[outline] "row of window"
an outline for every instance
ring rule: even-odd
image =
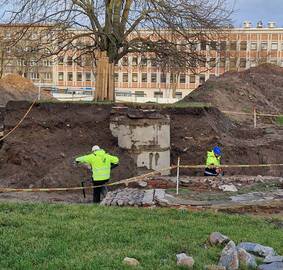
[[[145,92],[143,91],[138,90],[133,93],[128,91],[126,92],[121,91],[117,91],[115,94],[117,97],[121,96],[125,96],[132,97],[130,96],[141,97],[145,97],[147,96]],[[164,93],[161,91],[154,91],[154,98],[162,98],[164,97]],[[182,98],[183,93],[181,92],[176,92],[176,98]]]
[[[29,78],[33,80],[52,80],[53,78],[53,76],[51,72],[40,73],[36,72],[31,72],[33,73],[24,73],[24,77]]]
[[[76,75],[76,81],[80,81],[78,82],[85,81],[90,81],[95,80],[95,75],[93,75],[93,77],[91,72],[81,73],[83,72],[77,72]],[[67,81],[73,81],[74,79],[74,77],[73,72],[67,72]],[[64,76],[65,76],[64,72],[59,72],[58,75],[58,79],[59,81],[63,81],[65,80]]]

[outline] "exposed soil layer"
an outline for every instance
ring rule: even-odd
[[[106,105],[96,106],[85,104],[40,103],[35,105],[31,112],[18,129],[10,136],[5,141],[0,152],[0,183],[1,187],[67,187],[80,185],[80,181],[89,178],[91,174],[88,169],[81,167],[76,167],[73,163],[74,159],[79,155],[89,153],[93,145],[97,144],[112,154],[120,156],[121,164],[113,170],[113,179],[122,179],[136,175],[136,168],[133,161],[126,152],[120,149],[117,145],[117,140],[113,137],[109,128],[109,119],[111,106]],[[5,129],[9,130],[14,127],[24,114],[30,105],[30,103],[24,102],[11,102],[7,104],[5,120]]]

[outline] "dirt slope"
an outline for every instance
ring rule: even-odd
[[[1,79],[0,80],[0,106],[5,106],[9,101],[24,100],[28,101],[32,101],[37,98],[38,94],[38,88],[29,80],[23,77],[16,74],[10,74]],[[44,100],[49,100],[53,99],[51,95],[43,91],[41,91],[41,99]]]
[[[202,102],[208,102],[221,110],[225,110],[247,112],[252,111],[254,106],[256,107],[259,112],[272,113],[283,113],[283,68],[274,65],[264,64],[257,67],[241,72],[228,72],[219,77],[209,79],[206,83],[184,98],[185,101]]]
[[[30,114],[16,132],[11,136],[6,139],[0,152],[0,186],[23,187],[63,187],[78,186],[81,180],[91,177],[87,169],[74,167],[72,163],[76,156],[90,152],[92,146],[98,144],[110,153],[118,155],[121,160],[121,165],[114,170],[113,179],[121,179],[136,175],[136,169],[133,161],[124,151],[118,148],[116,139],[112,135],[109,128],[109,124],[110,106],[99,106],[76,104],[47,104],[36,104]],[[10,130],[19,120],[30,105],[30,103],[24,102],[10,102],[7,106],[5,121],[5,126],[6,130]]]

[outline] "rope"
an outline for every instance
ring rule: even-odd
[[[99,187],[112,186],[114,186],[124,184],[125,184],[127,187],[129,183],[133,182],[137,182],[137,181],[146,179],[147,177],[156,175],[162,172],[162,171],[166,171],[174,169],[175,169],[179,166],[174,165],[174,166],[145,174],[138,176],[126,179],[121,180],[117,182],[102,185],[96,186],[79,187],[57,188],[33,188],[29,189],[5,188],[0,188],[0,193],[21,192],[54,192],[67,191],[88,190]],[[214,166],[212,167],[231,168],[240,168],[263,167],[270,167],[283,166],[283,164],[238,164],[234,165],[228,165]],[[209,166],[203,165],[180,165],[179,168],[188,168],[192,169],[201,168],[205,168]]]
[[[231,111],[220,111],[223,113],[227,114],[242,115],[254,115],[254,113],[237,112]],[[256,116],[260,116],[273,117],[283,117],[283,114],[272,114],[260,113],[256,113]]]
[[[25,114],[17,124],[14,128],[13,128],[5,135],[1,138],[0,137],[0,141],[3,141],[5,139],[12,133],[17,129],[27,116],[29,114],[37,100],[37,99],[33,101],[33,102]]]

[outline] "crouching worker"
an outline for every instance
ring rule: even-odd
[[[208,151],[207,153],[206,166],[204,174],[206,176],[214,176],[223,175],[223,171],[222,170],[219,166],[221,165],[221,159],[222,153],[220,147],[216,146],[217,147],[214,147],[212,151]],[[213,167],[214,166],[216,167]]]
[[[117,166],[119,162],[119,158],[115,156],[113,156],[107,153],[102,149],[101,150],[99,146],[96,145],[92,147],[92,153],[87,155],[86,155],[76,158],[76,162],[79,163],[84,163],[90,165],[92,170],[92,174],[93,186],[100,186],[105,184],[110,180],[111,170],[113,168]],[[93,202],[95,203],[99,203],[101,199],[101,195],[103,188],[104,187],[96,187],[98,188],[93,188]]]

